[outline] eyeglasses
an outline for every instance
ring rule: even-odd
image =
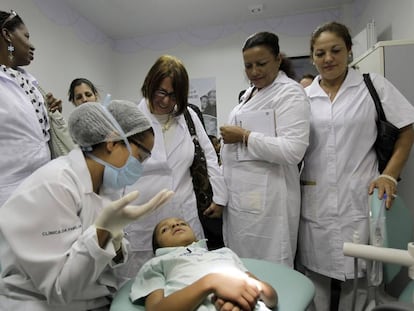
[[[164,97],[169,97],[172,101],[176,101],[176,96],[175,92],[170,92],[170,93],[165,90],[161,89],[159,89],[155,91],[155,96],[157,96],[161,98],[162,99],[166,98]]]
[[[17,14],[13,9],[12,11],[11,9],[10,14],[6,19],[1,25],[0,29],[3,29],[5,25],[9,22],[18,15]]]
[[[130,141],[137,146],[141,150],[143,154],[141,156],[141,162],[143,162],[145,161],[152,156],[152,154],[150,150],[149,150],[140,143],[137,141],[131,139]]]

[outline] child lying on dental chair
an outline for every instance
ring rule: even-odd
[[[154,230],[152,243],[155,257],[145,263],[138,273],[131,289],[130,298],[135,303],[145,303],[145,309],[150,311],[155,310],[159,311],[166,310],[172,311],[209,310],[244,310],[248,311],[255,310],[268,310],[276,307],[278,298],[275,290],[267,283],[259,280],[246,269],[237,255],[228,248],[224,247],[213,251],[208,251],[205,240],[197,241],[193,231],[184,220],[177,218],[167,218],[158,223]]]

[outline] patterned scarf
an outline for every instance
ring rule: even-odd
[[[45,109],[45,105],[42,97],[38,98],[35,93],[35,86],[31,84],[28,78],[24,74],[24,72],[7,67],[3,65],[0,65],[1,70],[10,76],[22,89],[30,101],[33,105],[35,109],[38,120],[44,136],[48,141],[50,137],[49,132],[50,127],[47,115]]]

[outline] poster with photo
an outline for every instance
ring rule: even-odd
[[[206,127],[207,134],[217,136],[217,119],[216,96],[216,85],[215,78],[199,78],[195,79],[190,79],[189,103],[193,104],[199,107],[203,115],[204,123]]]

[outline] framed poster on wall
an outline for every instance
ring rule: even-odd
[[[190,79],[189,103],[193,104],[199,107],[203,115],[204,122],[206,129],[207,134],[217,136],[217,117],[216,94],[216,85],[215,78],[200,78],[196,79]]]

